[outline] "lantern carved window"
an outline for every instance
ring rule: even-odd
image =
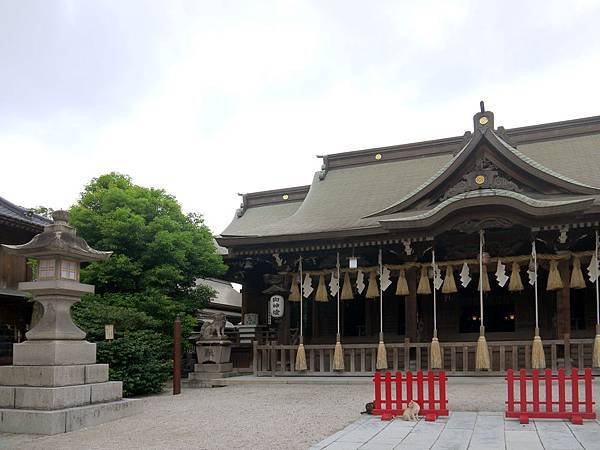
[[[60,266],[61,268],[60,273],[60,277],[63,279],[73,280],[77,280],[78,270],[78,263],[74,261],[70,260],[61,260]]]
[[[40,259],[38,265],[38,279],[52,279],[56,278],[56,267],[54,259]]]

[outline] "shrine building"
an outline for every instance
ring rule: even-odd
[[[394,369],[427,368],[434,330],[441,345],[443,369],[456,374],[476,373],[474,360],[478,337],[485,332],[491,361],[490,373],[501,373],[508,368],[530,367],[532,338],[537,330],[543,342],[547,367],[591,366],[592,346],[598,320],[596,279],[592,276],[600,214],[600,116],[508,129],[496,125],[493,113],[482,106],[474,116],[472,130],[454,137],[322,156],[322,166],[309,185],[245,194],[233,220],[216,240],[228,250],[229,279],[242,283],[242,314],[258,315],[258,329],[253,349],[253,368],[258,375],[300,374],[294,367],[295,353],[301,340],[306,351],[308,367],[301,374],[362,374],[374,371],[378,342],[385,342],[387,366]],[[336,340],[343,346],[343,369],[333,367],[333,357]]]

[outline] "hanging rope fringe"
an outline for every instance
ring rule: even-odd
[[[325,282],[325,278],[324,274],[319,276],[319,281],[317,289],[314,300],[317,302],[327,302],[328,300],[328,295],[326,286]]]
[[[575,256],[573,260],[571,276],[570,283],[570,287],[574,289],[582,289],[586,287],[586,285],[581,268],[581,261],[579,256]]]
[[[593,353],[593,367],[600,367],[600,324],[596,324],[596,334],[594,342]]]
[[[383,370],[387,369],[387,355],[385,346],[383,338],[383,333],[380,333],[379,339],[379,343],[377,351],[376,370]]]
[[[483,288],[483,292],[489,292],[491,289],[486,265],[483,265],[483,269],[481,274],[480,272],[480,276],[482,276]],[[480,284],[478,282],[478,291],[479,289]]]
[[[535,328],[535,334],[532,346],[532,369],[542,369],[546,367],[545,355],[543,346],[542,341],[539,335],[539,328]]]
[[[481,326],[480,329],[480,335],[478,339],[476,351],[476,369],[481,370],[490,370],[490,361],[489,350],[485,336],[485,327]]]
[[[520,274],[520,267],[517,262],[513,262],[512,266],[510,279],[508,289],[512,292],[522,291],[524,289]]]
[[[405,269],[400,269],[397,284],[396,290],[395,294],[398,296],[406,296],[410,294],[405,274]]]
[[[300,300],[300,292],[296,274],[292,274],[292,279],[288,301],[293,302],[299,302]]]
[[[352,284],[350,280],[350,277],[348,272],[346,272],[344,276],[343,286],[341,294],[341,300],[352,300],[354,297],[352,289]]]
[[[338,370],[343,371],[344,369],[344,356],[340,338],[340,334],[338,333],[336,337],[336,343],[334,353],[334,370]]]
[[[441,349],[439,341],[437,337],[437,330],[434,330],[434,335],[431,342],[430,347],[430,369],[442,369],[442,356]]]
[[[306,356],[304,347],[303,342],[303,338],[301,335],[299,345],[296,356],[295,365],[295,370],[300,371],[307,370]]]
[[[447,294],[456,293],[457,289],[453,273],[453,269],[452,265],[446,265],[446,273],[443,285],[442,286],[442,293]]]
[[[547,290],[549,291],[561,289],[563,288],[563,284],[558,267],[558,261],[550,261],[550,265],[547,283]]]
[[[427,295],[431,294],[431,287],[429,283],[428,274],[428,268],[424,266],[421,269],[421,273],[419,282],[417,290],[417,293],[423,295]]]
[[[369,275],[368,286],[366,294],[366,298],[370,299],[374,299],[379,297],[379,290],[377,284],[376,277],[376,273],[375,271],[371,271]]]

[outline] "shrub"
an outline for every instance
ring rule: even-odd
[[[110,380],[123,380],[123,390],[124,396],[131,396],[157,393],[161,392],[164,384],[170,377],[172,369],[172,363],[169,357],[171,350],[171,340],[162,335],[148,331],[130,331],[111,342],[104,341],[97,344],[97,359],[99,363],[108,363],[110,367]]]

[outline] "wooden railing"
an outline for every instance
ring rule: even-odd
[[[253,371],[256,376],[287,376],[296,375],[329,376],[344,376],[371,375],[375,372],[377,344],[343,344],[345,371],[333,371],[334,345],[305,345],[308,370],[300,372],[295,371],[294,363],[297,347],[292,345],[262,344],[255,342],[253,348]],[[476,342],[441,342],[443,369],[447,374],[468,376],[479,375],[504,375],[507,369],[531,369],[531,349],[532,341],[488,341],[492,369],[488,371],[479,371],[475,369]],[[591,367],[592,359],[593,339],[566,339],[543,341],[547,367],[553,370],[577,368],[582,371],[586,367]],[[403,343],[394,343],[386,344],[389,370],[416,371],[429,369],[429,343],[412,343],[407,340]]]

